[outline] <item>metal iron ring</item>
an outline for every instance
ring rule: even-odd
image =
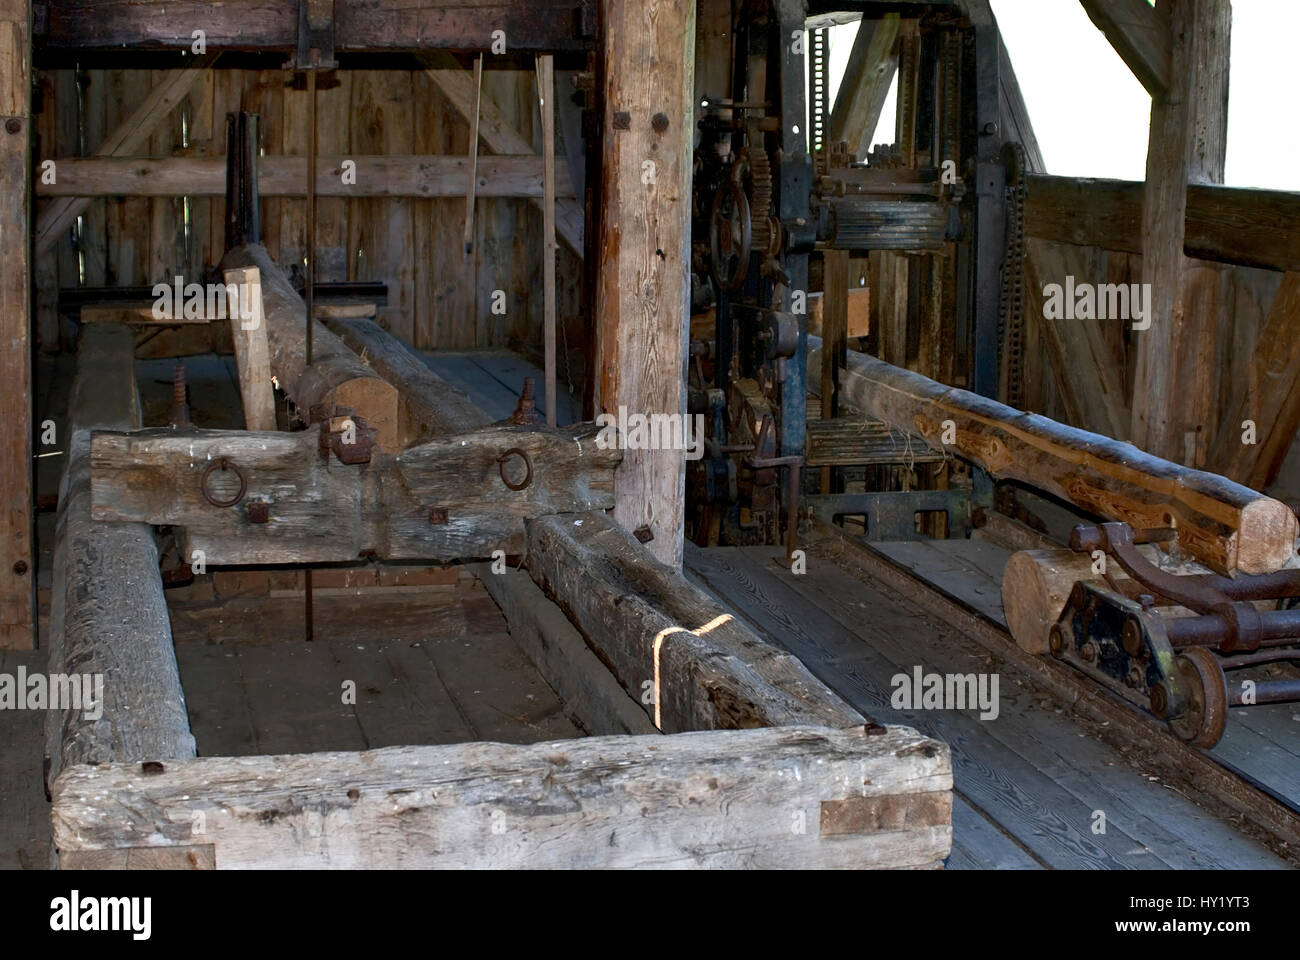
[[[200,490],[206,501],[215,507],[222,508],[227,508],[235,506],[244,498],[247,488],[246,477],[240,468],[226,457],[221,457],[215,460],[211,461],[203,473],[200,482]],[[219,468],[223,471],[230,470],[234,472],[239,480],[239,490],[233,498],[228,500],[219,500],[213,497],[208,488],[208,481],[213,471]]]
[[[533,476],[533,468],[531,460],[526,452],[519,448],[510,448],[498,458],[499,472],[504,484],[513,491],[521,491],[525,489],[531,484]],[[524,479],[518,484],[512,482],[506,475],[505,464],[512,456],[518,456],[525,462],[526,472]]]

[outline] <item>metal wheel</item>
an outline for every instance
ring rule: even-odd
[[[1187,693],[1190,703],[1188,712],[1181,717],[1169,721],[1170,727],[1179,738],[1196,746],[1207,748],[1218,742],[1224,730],[1227,714],[1226,678],[1216,656],[1210,649],[1203,647],[1191,647],[1175,658],[1175,670]]]
[[[741,187],[729,179],[721,185],[715,195],[710,218],[711,274],[720,289],[733,293],[739,290],[744,282],[752,249],[752,228],[749,203]]]

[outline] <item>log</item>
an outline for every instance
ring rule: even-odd
[[[538,518],[527,523],[527,562],[530,575],[565,612],[620,683],[665,733],[704,729],[733,729],[806,723],[842,727],[863,723],[863,717],[817,680],[796,658],[768,644],[706,593],[683,578],[677,570],[662,563],[603,512]]]
[[[399,433],[402,447],[430,437],[473,431],[490,423],[490,418],[471,402],[466,394],[438,376],[400,340],[370,320],[330,318],[324,322],[364,363],[397,389],[400,395]]]
[[[365,868],[480,869],[631,868],[936,868],[950,851],[952,784],[949,747],[901,726],[870,735],[860,726],[845,731],[801,726],[776,729],[588,738],[523,746],[477,743],[269,757],[203,758],[168,764],[161,773],[143,774],[138,764],[71,769],[53,785],[53,840],[61,858],[74,852],[211,845],[216,869]]]
[[[398,398],[396,389],[370,370],[333,334],[318,320],[313,320],[312,364],[306,365],[306,305],[262,245],[247,245],[229,251],[220,263],[223,270],[255,266],[260,272],[263,307],[272,371],[281,389],[304,413],[317,404],[350,408],[378,431],[378,445],[381,450],[393,452],[401,448],[398,438]]]
[[[1005,567],[1002,586],[1003,609],[1008,629],[1019,646],[1028,653],[1041,655],[1048,653],[1048,636],[1051,626],[1057,622],[1075,582],[1102,579],[1093,569],[1093,560],[1087,555],[1061,548],[1023,550],[1012,554]],[[1175,561],[1154,545],[1142,545],[1137,548],[1150,560],[1169,572],[1182,575],[1211,573],[1207,568],[1196,563]],[[1107,559],[1106,573],[1121,586],[1132,580],[1118,563]],[[1191,611],[1176,607],[1185,615]]]
[[[506,424],[439,439],[409,449],[394,457],[375,452],[370,463],[348,465],[319,453],[319,432],[184,431],[95,432],[91,446],[94,519],[176,525],[184,551],[202,550],[209,565],[349,562],[366,553],[389,559],[420,559],[439,562],[489,558],[495,550],[523,553],[525,519],[560,512],[609,509],[613,504],[613,472],[622,455],[618,448],[602,449],[595,440],[600,428],[586,423],[555,431]],[[237,467],[246,480],[243,498],[231,507],[214,506],[202,493],[203,475],[224,457],[228,469],[213,468],[206,485],[214,500],[227,501],[238,493]],[[532,463],[532,483],[518,491],[509,489],[500,474],[520,483],[526,472],[522,457],[513,454],[503,466],[498,460],[509,450],[521,450]],[[251,503],[266,504],[267,522],[258,522],[249,512]]]
[[[178,672],[153,529],[142,523],[102,523],[91,520],[91,430],[104,427],[125,428],[138,424],[132,333],[126,326],[104,324],[83,328],[70,407],[70,438],[68,466],[61,485],[53,570],[49,675],[102,676],[102,699],[96,708],[52,710],[47,718],[46,747],[50,781],[64,768],[80,764],[182,759],[196,755]]]
[[[840,382],[841,399],[863,415],[920,435],[933,450],[947,451],[979,465],[996,478],[1019,481],[1056,495],[1091,513],[1141,529],[1174,527],[1183,550],[1217,572],[1267,573],[1281,569],[1292,556],[1297,532],[1296,516],[1286,505],[1215,474],[1186,468],[1145,453],[1134,446],[1022,412],[967,391],[952,388],[867,355],[850,351]],[[810,336],[808,363],[810,381],[819,382],[821,341]],[[954,443],[942,443],[945,421],[953,421]]]

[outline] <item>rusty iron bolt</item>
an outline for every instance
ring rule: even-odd
[[[648,525],[637,528],[634,532],[634,536],[640,543],[648,543],[654,539],[654,534]]]
[[[15,135],[21,132],[22,128],[22,121],[16,118],[11,118],[6,121],[5,128],[8,133]]]
[[[252,524],[265,524],[269,522],[269,504],[265,501],[250,501],[247,505],[246,509],[248,521]]]
[[[449,521],[448,513],[445,508],[437,507],[433,507],[429,509],[428,520],[431,525],[446,525]]]
[[[669,119],[666,114],[659,112],[654,115],[651,123],[653,130],[657,133],[662,134],[669,128]]]

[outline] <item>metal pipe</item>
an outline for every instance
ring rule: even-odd
[[[1276,703],[1300,701],[1300,679],[1289,679],[1285,680],[1233,681],[1227,682],[1227,697],[1229,706],[1255,705],[1269,703]],[[1245,683],[1254,683],[1250,703],[1244,705]]]

